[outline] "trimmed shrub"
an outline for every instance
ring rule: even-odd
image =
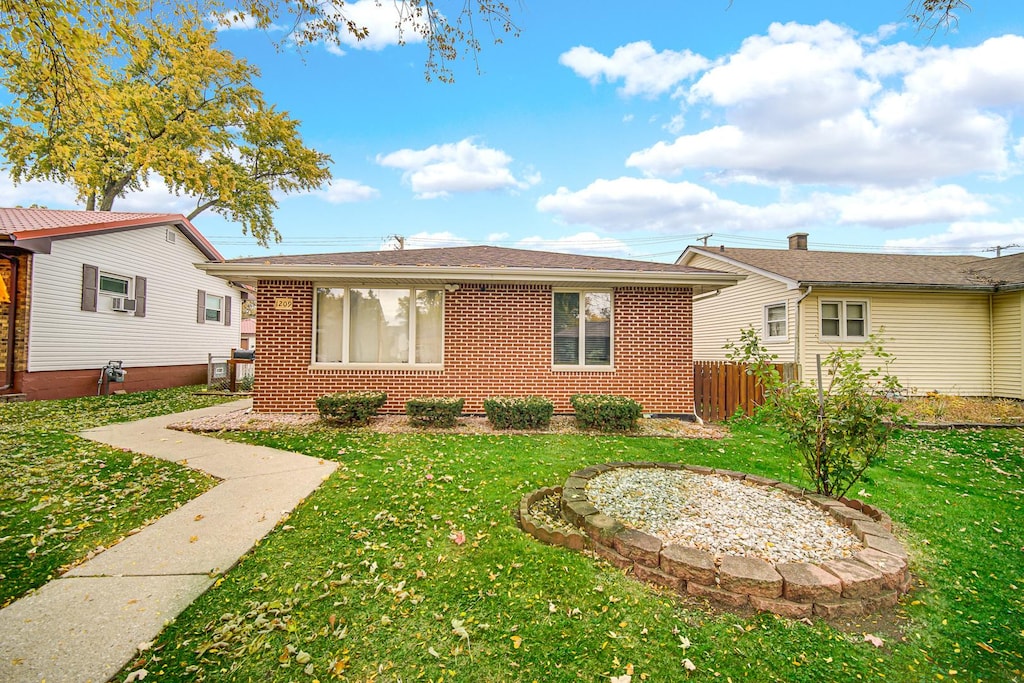
[[[419,398],[406,401],[406,412],[411,423],[418,426],[451,427],[455,426],[457,418],[461,415],[465,399],[443,398]]]
[[[529,396],[527,397],[492,397],[485,400],[483,406],[488,420],[496,429],[541,429],[549,426],[554,410],[553,402],[541,396]]]
[[[577,394],[572,396],[570,401],[575,411],[578,426],[583,429],[595,429],[608,432],[623,432],[637,429],[639,419],[642,415],[642,406],[636,401],[625,396]]]
[[[380,408],[387,401],[387,394],[383,392],[365,392],[346,392],[330,394],[321,397],[316,400],[316,405],[322,419],[341,425],[361,425],[366,423]]]

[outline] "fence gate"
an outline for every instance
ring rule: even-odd
[[[695,412],[704,421],[723,421],[738,411],[749,416],[764,400],[764,388],[753,375],[747,373],[748,366],[744,364],[720,361],[694,361],[694,390]],[[796,367],[790,363],[774,365],[786,380],[793,376]]]

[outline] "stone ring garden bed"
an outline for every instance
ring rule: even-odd
[[[522,498],[518,512],[521,527],[539,540],[579,551],[588,550],[640,579],[686,595],[699,597],[729,608],[752,608],[796,619],[815,615],[827,618],[850,617],[876,613],[896,604],[899,596],[910,589],[906,550],[891,533],[892,521],[885,513],[861,501],[828,498],[779,481],[733,471],[669,463],[625,462],[591,466],[573,473],[562,487],[539,489]],[[773,563],[749,551],[743,554],[713,553],[686,543],[671,542],[623,523],[596,508],[586,489],[607,472],[658,468],[666,473],[720,477],[778,497],[780,493],[806,504],[849,532],[855,545],[835,556],[799,562],[788,557]],[[546,501],[552,514],[544,514],[539,506]]]

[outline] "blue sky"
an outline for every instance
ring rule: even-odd
[[[236,28],[219,33],[221,44],[259,67],[265,98],[300,120],[305,143],[333,156],[332,187],[322,193],[283,197],[275,220],[284,240],[265,249],[210,212],[193,221],[227,258],[268,254],[386,249],[389,235],[404,235],[407,248],[481,243],[669,261],[706,234],[710,245],[784,248],[789,233],[807,231],[811,248],[985,254],[995,246],[1024,245],[1024,17],[1018,0],[978,0],[953,31],[918,31],[903,19],[906,0],[870,0],[848,3],[772,0],[647,1],[625,11],[621,4],[563,0],[512,4],[522,35],[497,45],[484,44],[478,72],[471,61],[454,63],[455,84],[425,81],[423,44],[395,45],[393,5],[365,0],[351,4],[354,16],[372,27],[370,43],[336,49],[276,50],[281,34]],[[0,203],[74,207],[73,191],[35,182],[15,187],[0,180]],[[188,212],[188,199],[169,197],[157,179],[146,192],[117,201],[115,210]]]

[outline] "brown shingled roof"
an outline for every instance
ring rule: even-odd
[[[233,264],[351,266],[421,266],[467,268],[517,268],[654,272],[704,273],[708,270],[673,264],[614,258],[507,248],[483,245],[477,246],[361,252],[345,252],[325,254],[289,255],[232,259],[228,263]]]
[[[691,246],[688,251],[722,257],[804,284],[829,283],[849,286],[872,285],[972,288],[984,288],[999,284],[1024,282],[1024,258],[1017,259],[1018,255],[1003,257],[996,259],[965,255],[925,255],[839,252],[793,249],[708,248]],[[1011,263],[1002,259],[1015,259]]]

